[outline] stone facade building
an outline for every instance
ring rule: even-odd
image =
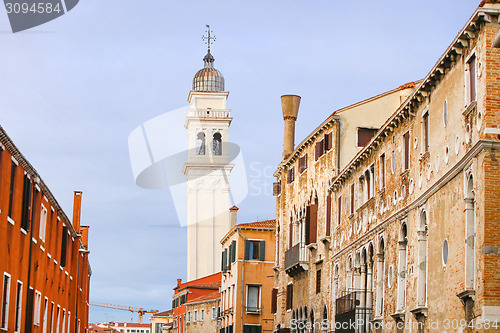
[[[218,319],[217,315],[219,311],[220,301],[220,295],[219,291],[215,291],[212,293],[198,297],[186,303],[186,309],[187,313],[186,320],[186,332],[191,333],[218,332]]]
[[[387,115],[361,149],[339,170],[339,157],[345,147],[339,143],[342,137],[341,112],[336,112],[324,122],[303,142],[295,148],[293,141],[293,124],[297,116],[299,97],[282,96],[285,125],[284,158],[277,171],[277,261],[275,269],[275,285],[278,289],[275,331],[299,331],[303,328],[319,332],[496,332],[500,330],[500,212],[500,164],[498,157],[500,146],[500,50],[491,45],[499,29],[500,5],[493,1],[483,1],[424,79],[417,82],[408,97]]]

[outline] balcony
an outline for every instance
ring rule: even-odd
[[[307,270],[308,268],[308,251],[304,243],[299,243],[294,246],[285,252],[285,270],[287,274],[291,277],[293,277]]]
[[[335,321],[341,323],[339,326],[341,329],[335,331],[341,333],[366,333],[371,332],[371,327],[370,323],[372,315],[372,311],[371,306],[366,306],[366,301],[373,299],[371,291],[362,290],[354,291],[344,292],[342,296],[336,299],[335,317]]]

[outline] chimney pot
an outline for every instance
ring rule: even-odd
[[[230,228],[232,228],[236,225],[237,221],[237,212],[239,209],[238,207],[234,206],[230,208]]]
[[[301,97],[297,95],[282,95],[281,98],[282,109],[284,121],[284,134],[283,157],[283,161],[292,153],[294,149],[295,129],[295,122],[297,118]]]

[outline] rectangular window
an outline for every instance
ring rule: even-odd
[[[10,281],[11,277],[6,273],[4,273],[3,288],[2,303],[1,324],[1,328],[4,329],[8,329],[9,305],[10,301],[10,285],[11,285]]]
[[[248,285],[247,288],[247,313],[255,313],[260,311],[260,286]]]
[[[200,316],[200,320],[203,321],[204,321],[205,310],[203,309],[201,309]]]
[[[305,237],[306,245],[312,244],[317,242],[317,220],[318,204],[313,204],[311,205],[306,207],[306,231],[305,229],[306,234]]]
[[[324,141],[324,154],[332,148],[332,133],[327,133],[329,134],[325,134]]]
[[[426,112],[423,116],[422,121],[423,141],[423,151],[424,153],[429,151],[429,112]]]
[[[54,302],[51,302],[51,310],[50,315],[51,319],[50,320],[50,332],[53,333],[54,333],[55,318],[54,317]]]
[[[42,299],[41,294],[39,291],[35,291],[34,310],[34,325],[38,326],[40,325],[41,299]]]
[[[277,302],[278,290],[277,288],[273,288],[272,290],[271,301],[271,313],[275,314],[277,311]]]
[[[316,142],[315,149],[315,161],[317,161],[324,153],[325,152],[324,139],[320,140],[322,141]]]
[[[8,218],[9,216],[12,220],[13,218],[13,202],[14,198],[15,180],[16,176],[17,164],[13,161],[12,160],[11,169],[10,189],[9,198],[9,203]]]
[[[342,196],[339,196],[337,200],[337,214],[338,212],[337,221],[337,225],[340,225],[341,223],[342,205]]]
[[[301,173],[307,169],[307,154],[305,154],[305,155],[299,158],[298,165],[299,163],[298,169],[299,173]]]
[[[243,328],[243,333],[262,333],[262,326],[260,325],[249,324],[245,324]],[[227,328],[225,333],[233,333],[232,328],[232,324],[229,328],[229,330],[227,330]],[[283,330],[287,330],[289,329],[285,329]]]
[[[246,241],[245,252],[245,259],[248,260],[259,260],[264,261],[265,259],[265,241],[258,241],[248,240]]]
[[[196,322],[198,320],[197,315],[198,314],[196,309],[195,311],[194,309],[194,316],[193,321]]]
[[[21,228],[28,232],[30,225],[29,225],[31,205],[30,207],[31,200],[32,188],[32,186],[31,181],[28,176],[27,174],[24,175],[23,192],[22,208],[21,223]]]
[[[216,308],[214,307],[212,307],[211,316],[212,316],[212,320],[214,320],[216,317]]]
[[[354,214],[355,202],[354,203],[355,197],[355,185],[353,182],[350,187],[350,213],[351,215]]]
[[[59,333],[60,327],[60,306],[57,306],[56,326],[56,333]]]
[[[68,311],[67,316],[67,333],[68,333],[72,332],[70,330],[71,312],[69,311]]]
[[[331,195],[328,195],[326,201],[326,236],[330,236],[331,232]]]
[[[358,128],[357,133],[357,146],[360,147],[364,147],[367,145],[378,130],[379,129],[369,128]]]
[[[44,302],[44,310],[42,326],[42,333],[46,333],[47,331],[48,319],[47,321],[48,309],[48,299],[49,298],[45,297]]]
[[[403,159],[404,157],[404,164],[403,162],[404,167],[404,171],[405,170],[409,169],[410,155],[410,136],[409,132],[407,132],[403,135],[404,147],[404,154]]]
[[[65,325],[66,321],[65,323],[66,317],[66,311],[63,307],[62,316],[62,326],[61,324],[62,329],[62,333],[64,333],[65,326],[67,325]]]
[[[66,265],[67,249],[68,237],[68,229],[65,225],[63,228],[62,237],[61,253],[60,260],[60,265],[61,267],[65,267]]]
[[[319,269],[318,271],[317,269],[316,280],[316,293],[320,293],[321,291],[321,269]]]
[[[191,313],[189,310],[187,313],[186,322],[190,322],[191,320]]]
[[[381,189],[386,187],[386,164],[385,153],[384,153],[380,155],[380,171]]]
[[[20,332],[21,325],[22,307],[22,287],[23,283],[21,281],[17,281],[16,298],[16,304],[15,323],[14,332]]]
[[[292,167],[288,169],[287,174],[287,183],[292,183],[294,180],[294,167]]]
[[[39,238],[43,241],[45,241],[46,228],[47,218],[47,210],[43,204],[41,205],[40,222]]]
[[[475,55],[472,55],[467,62],[468,78],[467,76],[468,84],[468,103],[470,103],[476,100],[476,59]]]
[[[286,302],[286,308],[287,310],[292,309],[293,305],[293,284],[289,284],[287,285]]]

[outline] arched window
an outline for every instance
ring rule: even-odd
[[[328,314],[327,307],[325,304],[323,308],[322,325],[322,332],[328,332]]]
[[[466,249],[465,254],[466,256],[465,261],[466,271],[465,290],[474,290],[475,286],[475,279],[474,275],[475,265],[475,252],[474,248],[475,232],[475,200],[473,176],[470,176],[467,183],[467,188],[465,201],[466,223]]]
[[[407,269],[406,265],[407,261],[406,259],[407,245],[407,228],[406,223],[403,223],[401,227],[399,241],[399,252],[398,275],[398,282],[397,305],[397,311],[400,312],[404,311],[405,306],[406,302],[406,281]]]
[[[201,132],[197,134],[196,145],[196,154],[199,155],[205,155],[205,134],[202,132]]]
[[[377,263],[377,272],[376,295],[376,317],[381,318],[383,314],[384,296],[384,268],[385,252],[384,239],[380,237],[378,248],[378,252],[376,257]]]
[[[422,210],[420,217],[420,224],[418,232],[417,230],[418,248],[418,274],[417,297],[417,303],[419,307],[423,307],[426,305],[427,283],[427,218],[427,214],[425,210]]]
[[[222,137],[220,133],[218,132],[213,135],[213,155],[222,155]]]

